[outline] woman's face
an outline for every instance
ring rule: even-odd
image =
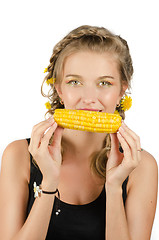
[[[86,51],[79,51],[81,52],[74,53],[65,59],[64,65],[63,67],[62,82],[60,86],[58,85],[55,86],[60,97],[63,100],[65,109],[80,109],[99,110],[103,112],[114,113],[116,106],[119,102],[122,96],[121,93],[121,85],[119,72],[117,63],[113,55],[106,53],[98,53]],[[127,86],[123,86],[124,90],[128,87]]]

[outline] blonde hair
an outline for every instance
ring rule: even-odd
[[[56,78],[56,83],[61,83],[62,79],[62,74],[64,63],[67,57],[76,52],[81,51],[92,51],[100,53],[108,52],[114,55],[118,64],[119,71],[121,79],[121,87],[125,82],[128,86],[129,90],[131,86],[131,79],[133,74],[133,70],[132,61],[127,43],[124,39],[119,36],[114,34],[108,30],[103,27],[100,27],[85,25],[77,28],[73,30],[54,46],[52,55],[50,59],[50,63],[47,69],[47,74],[45,77],[41,87],[41,92],[44,97],[48,97],[50,101],[51,105],[51,109],[46,112],[45,116],[48,114],[53,116],[55,108],[64,108],[64,105],[62,105],[54,84],[50,84],[50,89],[47,95],[43,91],[43,86],[46,81],[51,78]],[[103,144],[103,148],[100,152],[95,152],[91,157],[91,162],[90,167],[92,171],[104,180],[106,177],[106,169],[107,155],[111,148],[111,143],[109,134],[107,134],[105,140]],[[125,115],[123,109],[122,111],[121,106],[116,108],[122,117],[125,120]],[[64,150],[62,145],[62,156],[64,151]],[[53,141],[51,137],[50,142]]]

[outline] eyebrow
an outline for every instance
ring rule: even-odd
[[[65,78],[70,77],[75,77],[80,79],[83,78],[79,75],[74,74],[70,74],[65,76],[67,77]],[[106,76],[102,76],[97,79],[101,80],[107,78],[115,79],[114,78],[114,77],[107,75]]]

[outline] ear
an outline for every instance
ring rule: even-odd
[[[121,90],[118,100],[117,104],[119,104],[121,99],[123,96],[128,87],[128,84],[127,83],[123,83],[121,86]]]
[[[121,87],[121,98],[123,96],[128,87],[128,83],[123,83]]]
[[[59,84],[55,83],[54,85],[57,92],[60,98],[62,99],[62,94],[61,85],[58,83]]]

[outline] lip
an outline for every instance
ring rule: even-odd
[[[95,109],[90,109],[84,108],[82,109],[77,109],[80,110],[92,111],[96,111],[101,112],[103,110]]]

